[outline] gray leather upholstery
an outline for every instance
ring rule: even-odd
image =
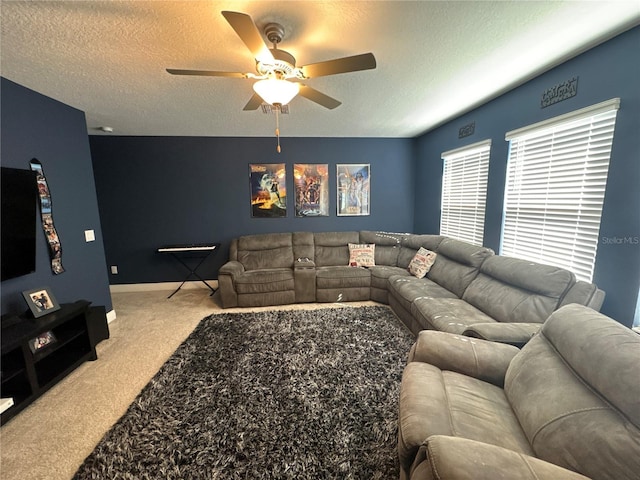
[[[301,302],[334,302],[372,300],[390,305],[401,320],[416,335],[423,329],[433,329],[522,346],[535,334],[548,316],[563,304],[578,303],[599,309],[605,294],[593,284],[577,281],[572,273],[564,269],[497,255],[490,249],[438,235],[364,231],[341,232],[302,232],[247,235],[231,241],[229,262],[222,266],[219,272],[220,299],[224,308],[239,306],[262,306]],[[349,243],[375,244],[375,266],[365,268],[349,266]],[[417,278],[408,272],[408,265],[421,247],[436,252],[437,258],[425,278]]]
[[[492,480],[497,478],[556,479],[585,478],[573,472],[598,480],[637,480],[640,465],[640,336],[623,325],[585,306],[571,304],[554,311],[538,333],[520,350],[512,346],[441,332],[423,331],[412,349],[403,377],[400,396],[398,449],[401,465],[401,478],[421,480],[438,478]]]

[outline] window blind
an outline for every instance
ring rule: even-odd
[[[510,143],[505,192],[501,254],[567,268],[575,273],[577,278],[588,281],[592,280],[612,143],[619,98],[508,133],[505,137]]]
[[[443,165],[443,179],[441,205],[441,211],[440,234],[466,241],[478,245],[483,244],[488,172],[491,142],[488,140],[442,153]]]

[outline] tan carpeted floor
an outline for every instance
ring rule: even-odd
[[[166,298],[170,291],[153,291],[129,293],[113,293],[112,298],[117,318],[110,325],[110,338],[97,346],[98,361],[85,363],[0,429],[0,479],[5,480],[69,480],[83,461],[113,424],[117,421],[137,395],[203,317],[213,313],[248,311],[248,309],[221,309],[204,287],[200,289],[182,289],[170,299]],[[278,307],[278,309],[327,308],[337,304],[307,304]],[[376,305],[373,301],[346,304],[350,306]],[[270,310],[274,307],[266,307],[253,310]]]

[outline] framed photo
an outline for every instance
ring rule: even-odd
[[[337,183],[337,216],[363,216],[370,215],[370,164],[338,164],[336,181]]]
[[[34,353],[51,344],[56,342],[57,340],[55,336],[52,331],[48,331],[41,334],[29,340],[29,346],[32,353]]]
[[[250,164],[250,182],[251,204],[252,217],[257,218],[277,218],[286,217],[286,168],[284,163],[276,164]]]
[[[308,217],[329,216],[329,195],[328,172],[328,164],[294,164],[295,215],[297,217]]]
[[[41,287],[32,290],[24,291],[22,293],[29,307],[35,318],[37,318],[60,309],[60,306],[48,287]]]

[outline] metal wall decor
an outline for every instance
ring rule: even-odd
[[[475,131],[475,122],[472,122],[460,128],[458,137],[459,139],[472,135]]]
[[[578,78],[577,76],[560,83],[544,91],[542,95],[540,104],[541,108],[544,108],[577,95]]]

